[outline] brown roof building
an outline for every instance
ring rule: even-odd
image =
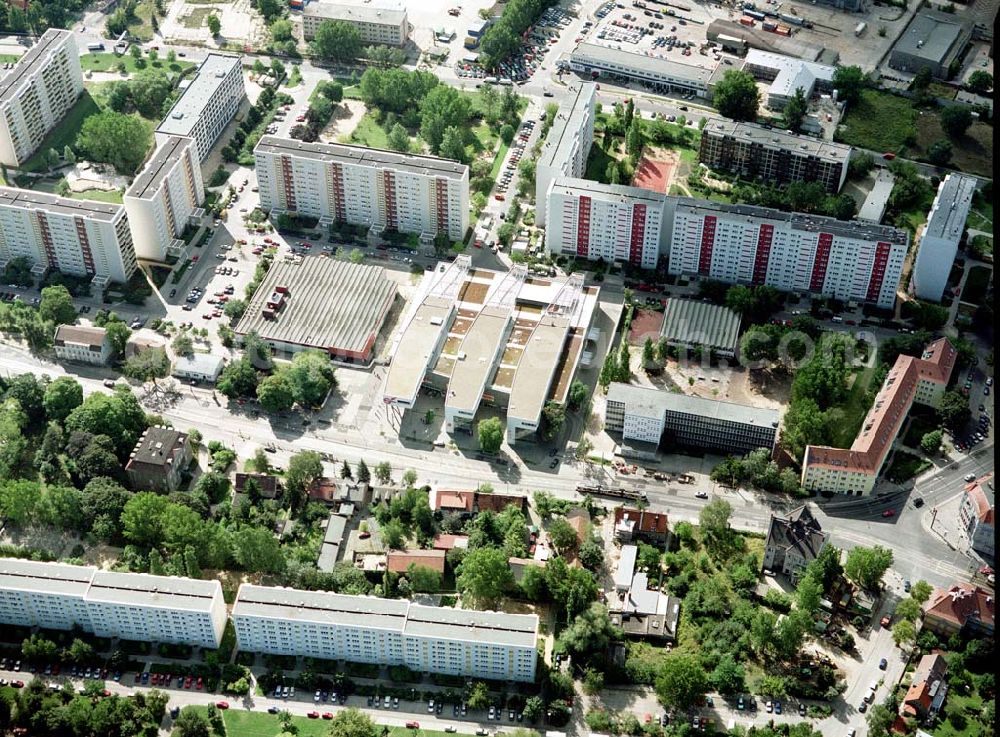
[[[938,651],[923,656],[914,672],[911,683],[900,709],[901,716],[924,719],[930,715],[939,712],[943,703],[948,688],[944,678],[948,668],[944,658]]]
[[[466,515],[470,515],[489,510],[498,513],[510,506],[514,506],[524,513],[526,508],[527,500],[524,496],[488,493],[471,490],[460,491],[450,490],[432,490],[429,499],[431,507],[434,511],[455,512]]]
[[[614,529],[616,538],[622,542],[630,542],[635,539],[640,539],[655,544],[661,544],[666,541],[668,533],[668,516],[664,513],[658,513],[633,508],[619,507],[615,509]]]
[[[427,549],[429,550],[389,551],[387,555],[387,570],[396,573],[405,574],[411,565],[427,568],[444,575],[446,551],[436,549]]]
[[[938,589],[928,602],[924,618],[924,627],[938,634],[946,637],[956,633],[992,638],[994,634],[994,600],[992,592],[969,583],[958,583],[946,590]]]
[[[125,469],[133,490],[170,491],[176,490],[180,483],[182,473],[189,465],[192,457],[186,434],[165,427],[153,426],[143,432],[130,456]]]
[[[434,550],[442,550],[446,552],[453,549],[467,549],[468,545],[469,536],[442,533],[437,535],[433,543]]]
[[[828,491],[853,495],[863,495],[871,492],[911,407],[915,403],[936,407],[947,386],[958,355],[947,339],[942,338],[930,344],[920,358],[902,355],[897,358],[864,421],[861,430],[850,449],[807,445],[803,464],[802,486],[809,491]]]
[[[91,327],[65,324],[57,327],[54,337],[53,347],[57,357],[61,360],[74,361],[96,365],[102,365],[106,364],[111,353],[111,347],[104,328],[100,327]]]
[[[267,474],[253,473],[243,473],[237,472],[235,476],[234,488],[237,493],[246,493],[245,489],[247,481],[252,479],[257,485],[263,498],[275,498],[280,490],[280,486],[278,478]]]

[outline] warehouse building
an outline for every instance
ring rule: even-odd
[[[547,136],[536,166],[536,223],[543,227],[546,222],[548,193],[551,184],[558,177],[583,177],[593,140],[595,116],[596,84],[587,82],[580,84],[573,95],[564,100],[558,111]]]
[[[204,161],[222,132],[235,116],[246,94],[244,82],[241,56],[216,53],[212,52],[202,62],[196,75],[155,131],[157,146],[163,146],[173,135],[194,138],[199,161]]]
[[[525,266],[515,264],[508,273],[472,268],[469,256],[460,256],[450,264],[440,264],[423,279],[391,350],[392,359],[383,390],[384,403],[402,411],[413,407],[422,385],[440,391],[445,397],[445,428],[447,432],[472,432],[475,418],[482,402],[506,410],[508,443],[537,432],[545,403],[551,401],[564,405],[577,368],[592,361],[592,349],[588,348],[600,335],[591,326],[600,290],[585,286],[579,273],[557,281],[529,276]]]
[[[78,628],[100,637],[159,643],[173,643],[215,649],[220,645],[227,616],[221,585],[218,581],[106,571],[89,566],[78,566],[8,558],[0,560],[0,620],[3,624],[63,630]]]
[[[123,199],[138,259],[163,262],[169,257],[180,260],[186,254],[186,244],[180,237],[188,225],[197,224],[206,212],[200,206],[205,198],[201,169],[195,142],[191,137],[167,136],[127,190]]]
[[[830,195],[839,192],[846,178],[852,148],[848,146],[749,123],[736,122],[724,119],[716,119],[707,123],[702,131],[699,158],[702,163],[713,169],[760,180],[778,186],[794,182],[820,182]]]
[[[408,154],[345,144],[310,143],[264,135],[254,150],[261,208],[272,215],[292,213],[318,218],[322,226],[340,222],[369,227],[371,238],[377,238],[387,231],[418,234],[425,243],[431,244],[437,235],[444,234],[452,241],[464,240],[469,224],[469,167],[456,161],[430,156]]]
[[[941,300],[962,238],[976,189],[976,179],[950,172],[940,184],[921,237],[912,277],[913,291],[918,298],[937,302]]]
[[[822,216],[786,212],[754,206],[725,204],[676,196],[668,201],[670,237],[669,273],[675,275],[696,275],[728,283],[765,284],[783,290],[872,303],[886,309],[894,305],[909,243],[908,232],[896,228],[858,221],[848,222]]]
[[[670,298],[666,302],[661,330],[661,335],[669,345],[687,350],[702,350],[718,356],[735,358],[739,343],[740,315],[727,307],[694,300]]]
[[[277,352],[292,353],[311,348],[327,352],[333,360],[357,364],[369,364],[373,357],[377,338],[396,296],[396,288],[382,267],[316,256],[274,262],[234,330],[240,338],[253,331]]]
[[[776,111],[781,111],[799,88],[808,101],[814,94],[831,91],[833,87],[834,66],[809,61],[789,56],[752,49],[747,54],[743,68],[757,79],[770,82],[766,98],[767,107]]]
[[[610,48],[606,46],[580,42],[570,55],[569,66],[572,71],[596,78],[603,75],[619,81],[638,82],[659,93],[689,93],[705,99],[710,97],[710,89],[714,76],[712,69]]]
[[[758,408],[614,382],[610,385],[607,395],[605,431],[620,434],[624,443],[630,441],[651,448],[674,445],[703,450],[742,455],[759,448],[773,449],[779,423],[779,413],[774,410]]]
[[[952,65],[960,62],[963,53],[971,38],[971,28],[960,16],[922,8],[915,14],[907,27],[897,40],[890,53],[888,63],[892,69],[915,74],[923,68],[930,69],[932,76],[938,79],[946,80],[950,78]]]
[[[715,19],[710,22],[706,29],[707,40],[716,43],[724,50],[742,56],[752,49],[793,57],[809,61],[831,64],[836,63],[839,57],[837,53],[818,45],[806,42],[795,36],[784,36],[755,27],[745,26],[735,21],[723,19]]]
[[[231,612],[240,651],[390,665],[404,665],[415,671],[507,681],[534,682],[536,672],[538,616],[426,606],[399,600],[280,588],[268,588],[243,583]]]
[[[110,282],[127,283],[136,268],[136,257],[125,209],[122,205],[67,198],[48,193],[0,186],[0,267],[14,258],[25,257],[32,265],[32,273],[39,277],[51,269],[74,276],[92,277],[92,285],[101,290]]]
[[[663,226],[665,195],[639,187],[603,184],[583,179],[561,177],[553,180],[548,190],[547,205],[549,217],[545,235],[546,250],[551,254],[611,263],[624,262],[646,269],[656,269],[660,251],[665,249],[665,230]]]
[[[409,31],[406,9],[398,3],[381,0],[374,2],[366,0],[367,4],[354,4],[323,2],[309,2],[302,12],[303,34],[305,41],[313,40],[322,22],[331,21],[347,23],[358,31],[364,45],[379,45],[402,46],[407,42]]]
[[[52,28],[46,31],[0,80],[0,163],[15,167],[22,165],[39,147],[47,135],[75,104],[84,91],[82,72],[75,37],[71,31]]]
[[[865,495],[871,493],[914,402],[936,408],[946,388],[956,361],[957,353],[947,339],[942,338],[930,344],[920,358],[900,355],[889,372],[850,449],[810,445],[806,447],[802,472],[802,487],[809,491],[824,491],[850,495]]]

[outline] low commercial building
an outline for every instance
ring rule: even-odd
[[[309,2],[302,12],[303,34],[305,41],[313,40],[322,22],[333,21],[347,23],[358,31],[364,45],[379,45],[402,46],[407,42],[410,28],[405,7],[398,3],[376,0],[376,2],[364,4],[352,4],[328,2]]]
[[[740,315],[727,307],[699,301],[677,298],[670,298],[666,302],[660,334],[670,345],[687,351],[691,350],[702,351],[723,357],[735,358],[739,344]]]
[[[756,79],[770,82],[766,98],[766,107],[780,112],[795,94],[797,89],[801,89],[807,101],[815,94],[832,90],[835,67],[790,56],[752,49],[748,53],[743,66],[744,71],[751,73]]]
[[[386,557],[386,570],[400,574],[405,575],[411,566],[426,568],[443,576],[445,571],[445,565],[446,551],[439,549],[428,549],[426,550],[390,550]]]
[[[163,141],[126,191],[123,199],[137,255],[141,259],[163,262],[169,257],[179,259],[186,253],[186,244],[180,237],[188,225],[198,222],[204,214],[204,209],[200,207],[205,197],[199,157],[194,139],[180,136],[166,136]]]
[[[925,68],[929,69],[933,77],[944,80],[949,79],[957,69],[952,68],[961,62],[962,55],[971,38],[972,28],[961,15],[951,14],[925,8],[915,14],[892,48],[887,65],[894,69],[914,74]]]
[[[957,633],[965,636],[991,639],[994,637],[995,601],[994,592],[969,583],[957,583],[946,589],[937,589],[927,603],[924,612],[923,627],[945,639]]]
[[[743,25],[734,20],[719,18],[709,22],[706,28],[706,40],[716,43],[723,50],[742,56],[752,49],[789,56],[810,61],[819,61],[823,63],[835,64],[840,55],[819,45],[801,40],[802,34],[791,36],[785,36],[763,30],[760,26],[752,27]],[[810,38],[815,38],[815,34],[810,34]]]
[[[241,56],[212,52],[205,58],[194,77],[155,131],[157,146],[164,146],[173,136],[188,137],[194,139],[199,161],[204,161],[222,132],[237,113],[246,94],[244,82]]]
[[[995,553],[995,542],[994,501],[992,492],[983,486],[983,478],[974,482],[966,485],[959,510],[959,516],[962,527],[969,540],[971,547],[985,557],[992,560]]]
[[[317,256],[309,256],[293,261],[276,261],[253,296],[235,329],[236,334],[242,337],[253,331],[275,350],[290,353],[312,348],[327,352],[332,359],[353,364],[368,364],[372,360],[377,339],[396,297],[396,288],[383,267]]]
[[[594,83],[586,82],[579,85],[571,96],[565,98],[561,104],[547,136],[536,165],[536,189],[535,193],[536,225],[542,226],[546,225],[549,187],[557,177],[582,178],[585,172],[587,160],[593,141],[594,124],[596,115],[596,87]]]
[[[668,215],[671,219],[669,273],[676,276],[695,275],[728,283],[765,284],[783,291],[803,292],[847,301],[854,300],[873,303],[882,308],[891,308],[894,304],[909,244],[909,233],[898,228],[807,214],[786,212],[754,206],[727,204],[676,196],[668,201]]]
[[[328,519],[324,536],[317,561],[317,567],[320,571],[329,572],[333,570],[340,555],[340,548],[344,540],[348,517],[335,512],[331,512]]]
[[[616,80],[638,82],[657,92],[666,93],[689,93],[701,98],[709,98],[713,72],[711,68],[662,59],[591,43],[579,43],[570,55],[569,64],[571,71],[596,77],[604,75]]]
[[[888,168],[879,168],[873,186],[857,214],[856,219],[877,223],[881,222],[887,206],[896,179]]]
[[[526,266],[515,264],[508,273],[472,268],[468,255],[426,273],[391,349],[392,359],[383,390],[383,402],[402,410],[412,408],[422,385],[444,394],[445,430],[470,432],[482,401],[506,410],[508,443],[537,431],[546,402],[564,403],[579,365],[588,365],[593,355],[586,346],[599,338],[599,332],[590,328],[599,295],[597,287],[585,287],[581,275],[552,280],[529,276]]]
[[[176,490],[180,484],[182,472],[189,466],[192,457],[187,435],[167,427],[154,426],[144,430],[131,454],[125,470],[133,489],[141,491],[159,491],[164,492]]]
[[[110,281],[125,284],[136,270],[136,256],[125,210],[122,205],[67,198],[47,193],[0,186],[0,265],[19,257],[28,259],[36,276],[41,276],[50,269],[79,277],[92,277],[92,284],[99,289],[106,287]]]
[[[53,345],[56,356],[60,360],[86,363],[94,365],[106,365],[111,353],[111,346],[104,328],[73,325],[59,325],[56,330]]]
[[[942,338],[930,344],[920,358],[900,355],[889,372],[850,449],[808,445],[805,452],[802,474],[803,489],[819,492],[824,491],[851,495],[866,495],[872,491],[908,413],[914,402],[936,408],[948,384],[958,355],[946,338]]]
[[[549,254],[609,263],[622,262],[646,269],[655,269],[661,250],[665,250],[666,230],[663,225],[666,196],[644,188],[622,185],[609,185],[578,178],[560,177],[552,180],[547,196],[548,223],[545,234],[545,247]]]
[[[708,122],[702,130],[699,154],[700,162],[713,169],[756,179],[778,186],[795,182],[820,182],[830,195],[839,192],[846,178],[852,149],[849,146],[750,123],[736,122],[720,118]]]
[[[202,353],[195,353],[188,356],[179,356],[174,362],[172,374],[175,378],[208,383],[215,383],[220,375],[224,365],[224,359],[220,356]]]
[[[73,31],[50,28],[34,43],[0,79],[0,163],[14,167],[21,166],[39,148],[46,136],[75,104],[84,91],[83,79],[78,48]]]
[[[779,413],[775,411],[614,382],[610,385],[607,395],[605,426],[606,431],[620,434],[623,439],[665,446],[677,445],[709,451],[736,454],[744,454],[759,448],[773,449],[779,422]]]
[[[613,576],[613,580],[616,591],[621,592],[625,592],[631,587],[632,579],[634,575],[638,548],[634,545],[627,544],[621,547],[620,555],[617,567]]]
[[[941,300],[963,235],[976,188],[976,179],[950,172],[940,184],[921,236],[913,272],[912,284],[914,293],[918,298],[936,302]]]
[[[416,671],[532,683],[536,674],[538,616],[426,606],[407,601],[282,588],[271,588],[242,584],[232,611],[239,649],[243,651],[390,665],[404,665]]]
[[[310,143],[264,135],[254,150],[261,208],[272,215],[291,213],[318,218],[321,225],[344,223],[369,227],[371,237],[376,239],[387,231],[418,234],[425,243],[432,243],[440,233],[452,241],[462,241],[469,226],[469,167],[456,161],[430,156],[409,154],[344,144]]]
[[[811,513],[807,506],[804,505],[792,511],[786,516],[771,515],[765,546],[762,569],[780,572],[796,581],[808,565],[820,555],[829,540],[829,534],[822,531],[820,524]]]
[[[0,560],[0,624],[63,630],[77,628],[97,636],[155,643],[175,643],[215,649],[219,647],[226,620],[226,606],[219,581],[103,571],[91,566],[79,566],[6,558]]]

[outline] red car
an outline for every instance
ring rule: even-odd
[[[296,122],[304,122],[306,118],[305,117],[304,115],[300,115],[295,118]]]
[[[229,708],[229,706],[228,702],[224,701],[220,701],[216,703],[216,707],[221,710],[225,710]]]
[[[893,509],[887,509],[882,512],[882,517],[885,518],[893,517],[895,514],[895,510]]]
[[[419,723],[415,721],[409,721],[405,723],[406,728],[413,729],[419,729]]]
[[[306,716],[311,719],[316,719],[320,718],[320,716],[319,712],[315,711],[309,711]]]
[[[193,255],[191,261],[193,262],[197,262],[199,259],[199,255]]]
[[[481,249],[483,246],[483,241],[480,239],[476,239],[474,242],[474,247],[477,248]]]
[[[198,677],[196,685],[196,689],[201,690],[203,686],[203,681],[202,677]]]
[[[10,686],[17,689],[17,688],[21,688],[24,686],[24,682],[20,680],[14,680],[10,682]]]
[[[504,201],[506,197],[502,194],[498,194],[494,196],[497,201]]]
[[[896,158],[896,154],[892,152],[886,152],[882,154],[884,160],[892,160]]]
[[[325,720],[332,720],[334,717],[333,713],[327,712],[322,714],[322,718]]]

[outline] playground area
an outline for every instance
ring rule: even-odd
[[[651,147],[646,147],[636,167],[632,182],[633,186],[638,187],[665,194],[669,193],[670,187],[674,181],[680,161],[678,152],[666,149]]]

